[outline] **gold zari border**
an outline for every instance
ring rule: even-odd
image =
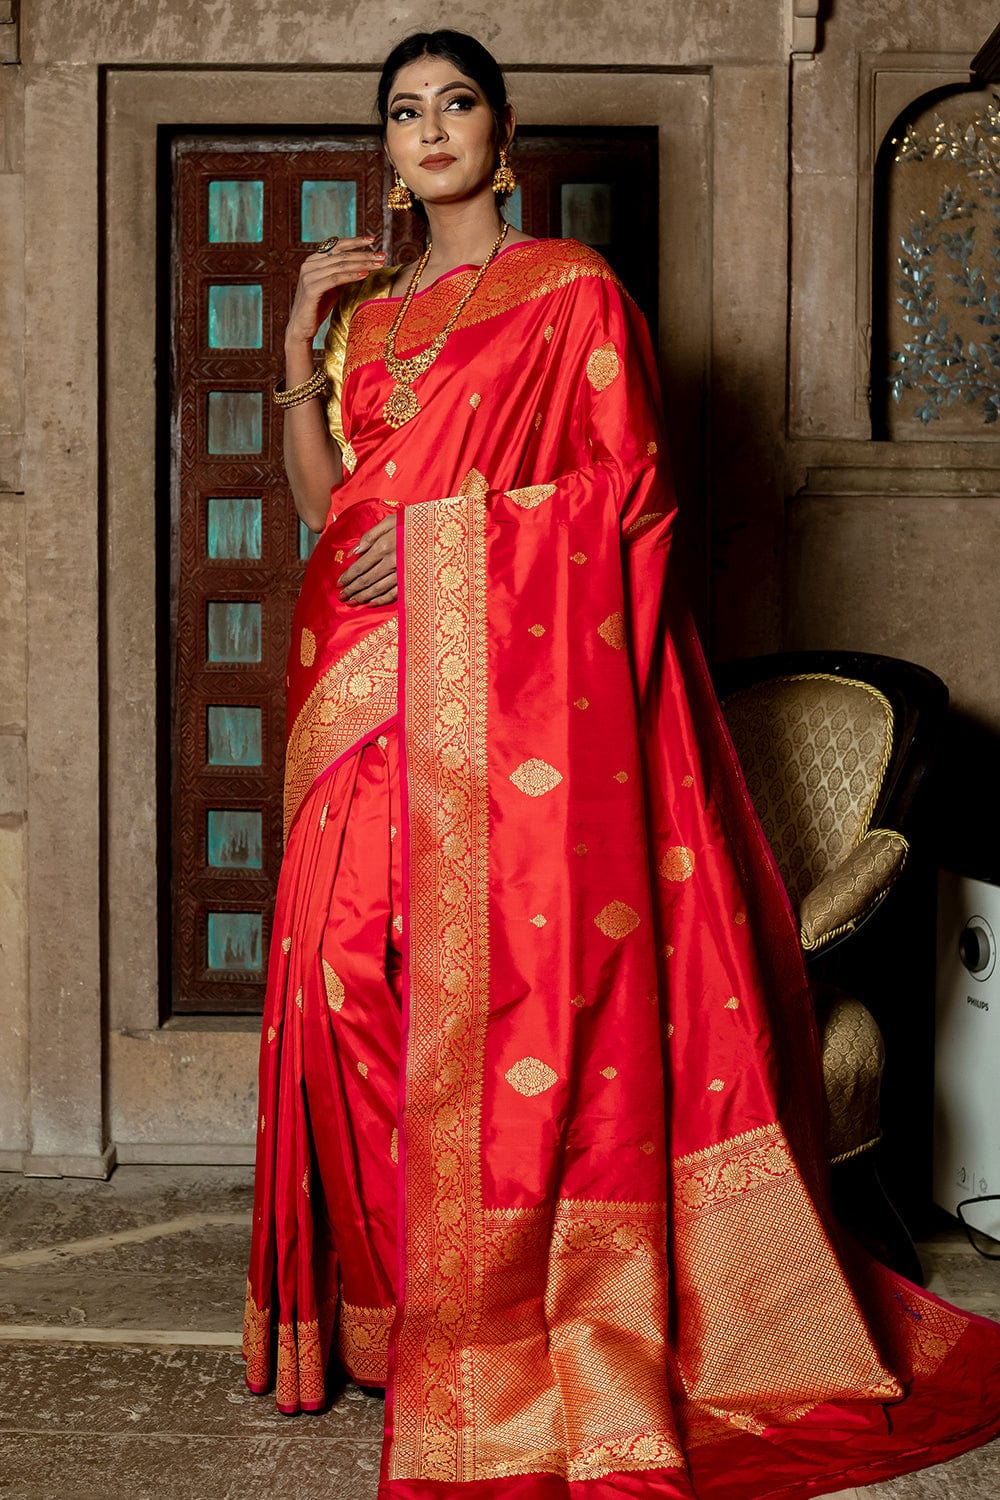
[[[483,1295],[482,1211],[479,1172],[483,1061],[489,977],[488,892],[489,805],[486,772],[487,636],[485,578],[485,510],[472,495],[408,507],[404,514],[404,565],[406,580],[406,733],[410,833],[409,944],[410,1008],[406,1066],[406,1282],[404,1311],[398,1338],[390,1477],[455,1482],[476,1476],[469,1349]]]
[[[574,241],[545,241],[544,248],[499,257],[457,320],[453,332],[476,325],[563,288],[582,278],[612,281],[627,298],[627,294],[602,255]],[[436,281],[412,304],[406,319],[405,344],[398,352],[402,357],[431,342],[446,321],[458,298],[466,291],[474,269]],[[373,300],[360,307],[352,322],[343,369],[344,380],[360,366],[382,359],[387,329],[399,308],[394,301]]]
[[[279,1323],[277,1345],[276,1403],[281,1408],[296,1409],[301,1403],[313,1406],[323,1405],[325,1398],[325,1354],[329,1340],[323,1337],[318,1319],[286,1323]]]
[[[366,635],[323,673],[299,711],[287,742],[284,789],[284,829],[286,841],[295,813],[318,775],[328,768],[339,755],[391,718],[397,710],[398,620],[394,615]]]
[[[248,1383],[256,1387],[266,1386],[270,1379],[270,1357],[271,1327],[269,1307],[259,1308],[253,1296],[249,1277],[246,1283],[245,1306],[243,1327],[242,1350],[245,1361],[245,1374]]]
[[[396,1311],[395,1307],[364,1307],[341,1302],[338,1329],[338,1354],[349,1375],[360,1383],[384,1386],[387,1381],[387,1364],[390,1335]]]
[[[549,1207],[483,1210],[487,1275],[485,1303],[473,1357],[476,1381],[476,1479],[545,1472],[575,1482],[620,1473],[683,1468],[666,1374],[666,1203],[564,1199]]]
[[[838,1399],[889,1401],[902,1395],[901,1385],[885,1366],[780,1126],[772,1123],[674,1161],[673,1267],[679,1316],[676,1343],[677,1367],[689,1401],[700,1409],[702,1421],[717,1419],[741,1430],[762,1431],[783,1415],[800,1416],[815,1404]]]

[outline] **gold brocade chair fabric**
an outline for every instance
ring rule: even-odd
[[[827,674],[815,673],[782,676],[739,691],[726,699],[724,710],[750,793],[800,921],[803,948],[813,952],[855,925],[883,899],[902,870],[909,846],[898,832],[870,827],[893,749],[894,715],[888,699],[872,685]]]
[[[874,914],[904,870],[910,846],[900,827],[925,764],[917,709],[935,708],[941,718],[948,694],[937,678],[912,664],[856,654],[801,653],[740,663],[718,675],[723,707],[750,793],[799,919],[802,944],[807,959],[845,939]],[[867,1153],[879,1141],[879,1096],[886,1051],[878,1025],[861,1001],[829,985],[817,984],[816,995],[829,1119],[828,1154],[833,1165]]]

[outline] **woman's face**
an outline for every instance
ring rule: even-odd
[[[429,204],[459,201],[481,190],[494,171],[496,156],[493,115],[479,86],[444,58],[425,56],[403,67],[395,77],[389,93],[386,147],[390,159],[412,193]]]

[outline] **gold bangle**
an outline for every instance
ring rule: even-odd
[[[320,365],[308,380],[288,390],[284,389],[284,381],[280,382],[272,391],[272,402],[280,407],[291,407],[302,403],[316,396],[326,396],[328,389],[328,381],[325,369]]]

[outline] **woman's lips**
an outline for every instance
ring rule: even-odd
[[[428,156],[419,163],[422,169],[434,171],[441,170],[453,164],[457,160],[453,156],[442,154]]]

